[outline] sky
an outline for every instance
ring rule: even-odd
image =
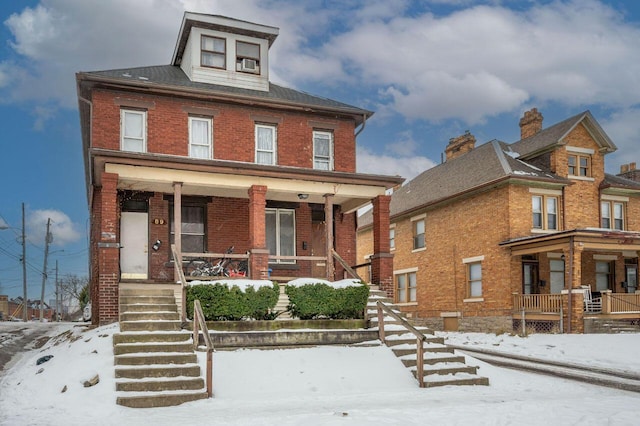
[[[50,425],[53,419],[64,419],[64,425],[168,425],[185,424],[310,426],[429,425],[519,425],[523,426],[582,425],[636,426],[640,415],[640,394],[563,379],[552,375],[540,375],[493,366],[467,356],[466,364],[479,366],[479,374],[489,378],[490,386],[450,386],[421,389],[407,368],[384,346],[357,347],[329,346],[293,349],[217,351],[213,356],[213,397],[172,407],[148,409],[133,409],[116,405],[112,334],[119,332],[117,324],[89,329],[69,323],[0,323],[0,348],[17,336],[10,331],[19,328],[22,333],[34,333],[38,327],[46,327],[54,338],[42,347],[11,361],[0,377],[0,426]],[[636,334],[543,335],[535,334],[528,337],[474,333],[439,333],[450,343],[566,363],[639,373],[640,358],[628,355],[640,351],[640,340]],[[96,386],[85,388],[82,383],[98,374],[100,381]],[[199,364],[204,371],[206,356],[199,352]],[[52,354],[50,361],[37,365],[37,359]]]
[[[60,274],[88,275],[88,212],[74,73],[131,67],[169,64],[184,11],[217,14],[280,28],[279,36],[270,50],[270,78],[275,83],[375,111],[357,140],[358,172],[404,176],[407,180],[440,163],[448,140],[469,130],[480,144],[495,139],[513,143],[519,139],[518,119],[534,106],[544,115],[543,128],[589,109],[619,149],[606,158],[606,172],[617,174],[621,165],[640,160],[640,2],[633,0],[307,0],[26,0],[0,2],[0,86],[0,180],[0,229],[0,258],[0,294],[22,295],[21,248],[21,203],[26,211],[28,298],[40,299],[46,222],[51,218],[53,239],[47,271],[50,278],[57,259]],[[53,279],[48,279],[45,302],[53,298]]]

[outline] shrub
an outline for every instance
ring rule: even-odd
[[[260,320],[269,318],[278,301],[279,293],[279,286],[275,283],[271,286],[262,286],[257,289],[249,285],[244,291],[235,285],[230,286],[226,283],[214,283],[192,286],[188,287],[186,296],[187,304],[187,316],[193,320],[193,303],[196,298],[200,300],[206,321],[229,321],[247,319],[253,319]]]
[[[323,283],[309,284],[299,286],[287,286],[285,290],[290,300],[289,309],[292,315],[301,319],[317,319],[321,318],[340,319],[359,319],[363,318],[366,305],[369,294],[369,289],[367,285],[352,286],[341,288],[335,288]]]

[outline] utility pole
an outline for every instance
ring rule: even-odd
[[[49,245],[52,241],[52,237],[50,233],[50,223],[52,219],[48,218],[47,223],[45,239],[44,264],[42,276],[42,284],[40,304],[40,322],[44,322],[44,307],[45,287],[47,276],[47,262]]]
[[[60,309],[61,304],[59,301],[59,292],[58,271],[58,261],[56,258],[55,275],[55,287],[56,309],[56,322],[59,322],[61,318]]]
[[[26,247],[25,224],[25,207],[23,201],[22,206],[22,236],[21,240],[22,244],[22,261],[23,283],[23,321],[26,322],[28,321],[27,308],[27,286],[26,263]]]

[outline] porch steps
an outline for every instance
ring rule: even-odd
[[[290,301],[288,296],[285,291],[286,283],[279,282],[279,286],[280,290],[278,301],[274,309],[276,312],[281,312],[276,319],[279,320],[288,320],[293,319],[289,312],[288,308]]]
[[[424,337],[424,352],[422,361],[417,359],[417,338],[402,322],[387,314],[383,317],[385,334],[385,343],[417,379],[418,371],[417,366],[420,361],[423,366],[423,377],[424,387],[431,387],[453,385],[489,385],[488,379],[477,375],[478,367],[467,365],[464,356],[454,355],[454,349],[447,346],[443,338],[434,336],[433,331],[426,327],[415,327]],[[367,307],[367,319],[372,327],[378,328],[377,302],[381,301],[400,317],[405,318],[398,308],[394,305],[384,292],[372,286]]]
[[[585,319],[585,332],[592,333],[614,334],[621,333],[636,333],[640,332],[640,320],[635,319],[630,319],[590,318],[588,330],[587,329]]]
[[[117,404],[129,407],[138,408],[173,406],[207,397],[205,385],[194,349],[191,333],[181,330],[181,323],[173,290],[147,289],[122,289],[120,297],[120,332],[113,335]]]

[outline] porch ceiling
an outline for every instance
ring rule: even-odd
[[[227,172],[210,172],[138,165],[109,163],[104,164],[104,172],[119,174],[118,189],[173,193],[173,182],[182,182],[182,195],[230,197],[235,198],[248,198],[248,189],[253,185],[263,185],[268,188],[267,200],[294,202],[302,201],[298,194],[309,194],[304,202],[324,204],[326,194],[333,194],[333,203],[342,206],[344,212],[353,211],[367,204],[374,198],[385,193],[385,186],[358,183],[357,178],[351,183],[336,180],[312,180],[283,172],[282,177],[257,175],[253,174]]]
[[[619,231],[614,231],[602,229],[590,229],[588,228],[565,231],[537,236],[514,239],[502,242],[500,245],[511,249],[511,254],[517,256],[568,249],[571,243],[578,245],[585,250],[608,252],[634,252],[636,257],[640,249],[640,234],[635,232]]]

